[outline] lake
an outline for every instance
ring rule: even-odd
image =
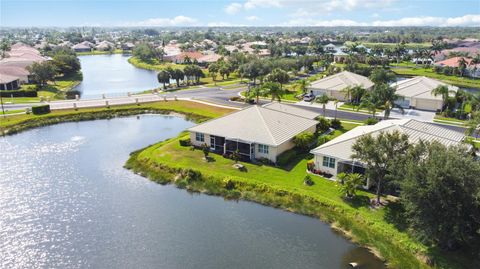
[[[226,201],[220,197],[189,193],[171,186],[161,186],[122,168],[131,151],[174,136],[194,124],[179,117],[155,115],[142,115],[134,117],[61,124],[39,128],[8,137],[0,137],[0,259],[0,268],[308,268],[325,269],[346,268],[349,262],[358,261],[363,269],[384,268],[383,264],[365,249],[357,246],[331,230],[328,225],[314,218],[299,215],[245,201]]]
[[[156,72],[135,67],[128,62],[130,55],[116,54],[106,54],[104,55],[96,55],[78,56],[80,61],[83,75],[83,81],[74,89],[82,92],[81,98],[99,98],[104,94],[108,96],[125,96],[129,92],[140,92],[160,87],[156,76]]]

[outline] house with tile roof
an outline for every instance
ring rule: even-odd
[[[397,104],[405,108],[413,108],[421,110],[436,111],[441,110],[444,104],[441,95],[434,96],[431,91],[440,86],[447,86],[451,92],[456,92],[459,88],[434,79],[422,76],[412,78],[399,81],[391,84],[391,87],[396,88],[396,94],[402,97],[401,99],[397,100]]]
[[[366,77],[348,71],[344,71],[334,75],[326,77],[316,81],[312,82],[309,89],[315,96],[325,94],[330,97],[334,98],[341,101],[348,101],[343,90],[349,87],[361,86],[369,91],[374,85],[372,81]]]
[[[447,146],[452,146],[461,144],[464,140],[465,136],[463,132],[444,127],[431,123],[423,122],[412,119],[403,119],[399,120],[385,120],[373,125],[359,126],[316,148],[310,151],[314,156],[314,169],[335,176],[342,172],[365,173],[366,165],[359,161],[352,158],[352,147],[357,140],[361,137],[369,134],[375,137],[382,132],[392,132],[397,131],[408,136],[409,142],[413,144],[423,141],[436,141]]]
[[[257,106],[255,105],[227,115],[219,118],[214,119],[198,125],[189,129],[191,143],[195,146],[208,145],[212,151],[221,154],[231,154],[238,150],[238,151],[243,160],[267,159],[275,163],[280,154],[294,147],[293,138],[297,135],[303,132],[309,132],[314,133],[316,130],[317,121],[307,117],[303,117],[298,115],[309,115],[310,111],[300,112],[301,108],[290,109],[277,106]]]

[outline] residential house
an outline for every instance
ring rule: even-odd
[[[77,44],[73,46],[72,45],[72,49],[76,52],[90,52],[92,51],[92,47],[90,47],[90,46],[83,43],[78,43],[80,44]]]
[[[314,95],[320,95],[325,94],[330,97],[334,98],[341,101],[347,101],[348,99],[343,91],[345,88],[351,87],[360,86],[368,90],[370,90],[375,84],[366,77],[348,71],[344,71],[334,75],[326,77],[316,81],[312,82],[309,88]]]
[[[336,46],[334,44],[330,43],[326,45],[325,44],[324,49],[327,53],[328,52],[332,53],[336,51]]]
[[[22,43],[17,43],[11,46],[11,50],[7,53],[7,57],[0,60],[0,77],[3,82],[3,85],[5,89],[15,88],[19,87],[21,83],[29,83],[29,72],[26,68],[36,62],[41,62],[49,60],[49,58],[41,56],[38,50],[30,46],[26,45]]]
[[[397,104],[405,108],[413,108],[421,110],[437,111],[442,109],[443,105],[443,101],[442,96],[438,95],[436,96],[432,94],[432,90],[442,85],[448,86],[449,90],[453,91],[457,91],[458,87],[449,85],[437,80],[430,78],[422,76],[412,78],[403,80],[391,84],[391,88],[392,87],[396,88],[396,94],[402,97],[402,99],[398,100]]]
[[[95,49],[99,51],[107,51],[111,49],[115,49],[115,44],[111,43],[113,42],[106,41],[102,41],[95,46]]]
[[[19,88],[20,86],[20,82],[18,77],[4,74],[0,74],[0,89],[1,91],[6,90],[15,90]]]
[[[342,172],[350,172],[363,174],[367,168],[365,164],[358,160],[352,159],[352,147],[357,140],[361,137],[369,134],[375,137],[382,132],[390,133],[396,131],[408,135],[410,143],[418,143],[420,140],[425,141],[437,141],[447,146],[458,145],[464,140],[465,136],[463,132],[458,131],[444,127],[431,123],[423,122],[412,119],[403,119],[399,120],[385,120],[373,125],[359,126],[310,151],[314,156],[314,169],[335,176]]]
[[[207,144],[212,151],[222,154],[231,154],[238,150],[240,157],[245,160],[266,159],[275,163],[280,154],[294,147],[293,138],[297,135],[303,132],[308,132],[315,133],[318,121],[304,117],[284,111],[273,109],[276,107],[263,107],[255,105],[216,119],[211,120],[188,129],[191,143],[196,146]],[[305,114],[310,113],[305,110]]]
[[[459,61],[463,58],[465,61],[467,65],[466,70],[466,75],[470,77],[474,77],[476,78],[480,77],[480,64],[473,64],[471,63],[472,59],[471,58],[463,57],[454,57],[441,61],[439,61],[435,63],[436,66],[458,68],[459,66]]]

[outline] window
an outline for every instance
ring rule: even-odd
[[[324,167],[335,168],[335,159],[327,156],[323,156],[323,165]]]
[[[202,133],[196,133],[196,141],[204,142],[204,134]]]
[[[261,153],[265,154],[269,154],[269,147],[268,145],[258,144],[258,152]]]

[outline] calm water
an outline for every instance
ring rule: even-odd
[[[156,72],[135,67],[128,62],[129,55],[115,54],[110,55],[97,55],[79,56],[81,64],[83,76],[83,80],[76,89],[82,92],[82,98],[97,98],[104,94],[108,96],[118,96],[125,95],[129,92],[139,92],[156,88],[160,86],[156,76]]]
[[[325,224],[314,218],[302,216],[248,202],[224,201],[221,197],[193,194],[172,187],[155,184],[122,168],[131,151],[176,135],[193,124],[181,118],[166,116],[144,115],[135,117],[75,123],[66,123],[37,129],[0,139],[0,268],[308,268],[325,269],[346,268],[347,262],[358,261],[364,264],[361,268],[383,268],[382,264],[364,249],[356,246],[335,233]]]

